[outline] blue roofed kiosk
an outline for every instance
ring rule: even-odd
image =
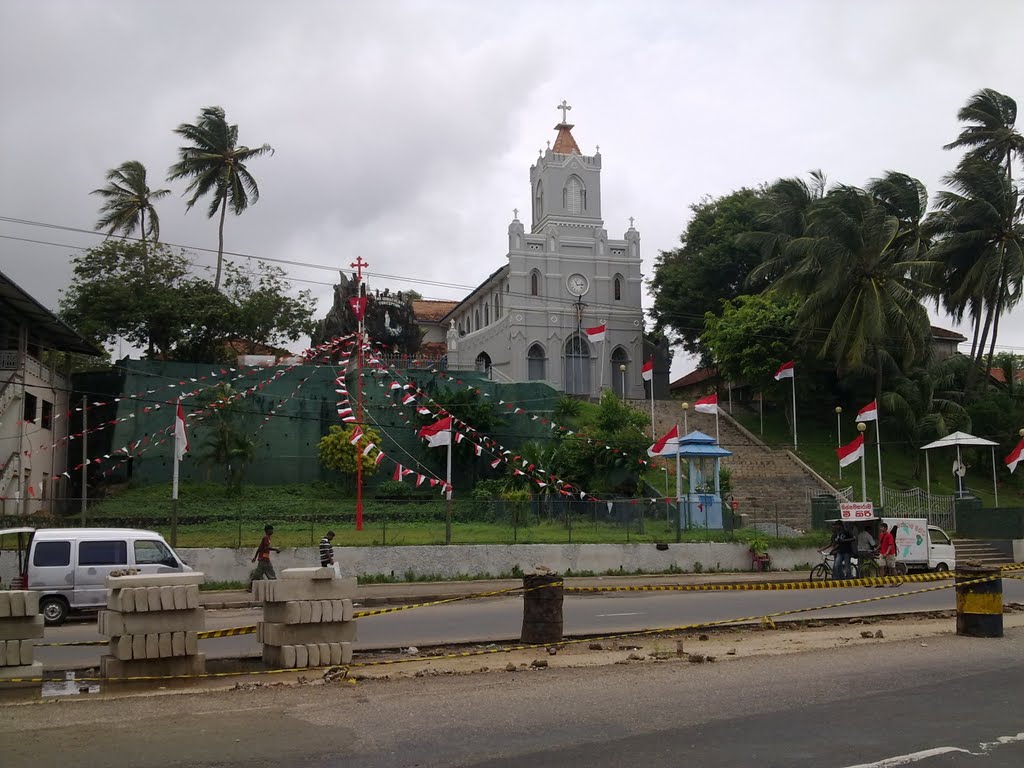
[[[699,431],[695,430],[680,439],[678,454],[680,458],[687,461],[688,491],[685,497],[679,497],[681,524],[685,528],[700,527],[708,529],[723,529],[722,503],[720,489],[720,458],[731,456],[731,452],[719,446],[714,438]],[[713,488],[702,481],[707,463],[709,459],[713,460]],[[667,458],[676,454],[662,454]]]

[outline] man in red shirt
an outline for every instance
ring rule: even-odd
[[[882,568],[882,576],[896,576],[896,547],[893,534],[890,532],[887,524],[883,522],[880,526],[879,543],[879,553],[883,561]]]
[[[271,540],[274,530],[273,526],[268,525],[264,527],[265,533],[257,550],[252,559],[257,564],[252,576],[252,581],[263,579],[276,579],[276,574],[270,559],[270,552],[280,553],[280,549],[274,548],[271,544]]]

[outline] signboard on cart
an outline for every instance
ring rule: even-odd
[[[839,505],[839,519],[845,521],[861,521],[875,519],[872,501],[863,501],[861,502],[841,502]]]

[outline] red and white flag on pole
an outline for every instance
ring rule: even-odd
[[[676,425],[665,435],[648,449],[647,454],[652,457],[667,455],[674,455],[678,452],[679,440],[678,425]]]
[[[860,433],[854,440],[847,444],[836,449],[840,467],[845,467],[860,459],[864,459],[864,437]]]
[[[710,414],[718,414],[718,400],[717,393],[699,399],[694,402],[694,410],[698,412]]]
[[[653,357],[643,364],[641,371],[643,381],[652,381],[654,366]]]
[[[870,403],[859,410],[857,416],[857,421],[859,422],[876,421],[878,418],[877,401],[873,399]]]
[[[350,444],[356,445],[363,436],[363,431],[359,426],[355,426],[353,431],[349,438]]]
[[[589,341],[593,343],[602,342],[605,340],[606,324],[602,323],[601,325],[585,329]]]
[[[446,446],[451,444],[451,433],[452,417],[449,416],[434,423],[426,426],[420,429],[417,435],[428,440],[428,447],[437,447]]]
[[[1005,462],[1010,472],[1013,473],[1018,463],[1024,454],[1024,439],[1022,439],[1005,459]]]
[[[179,399],[177,406],[174,431],[175,437],[175,457],[179,462],[189,450],[189,444],[186,431],[185,416],[182,404]]]
[[[794,361],[789,361],[780,365],[780,366],[773,376],[776,381],[780,381],[783,379],[790,379],[794,378],[795,371],[794,370]]]

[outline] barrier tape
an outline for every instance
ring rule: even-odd
[[[638,637],[747,623],[759,623],[761,627],[770,628],[775,626],[774,618],[796,614],[886,600],[996,580],[1001,576],[995,575],[962,582],[956,585],[947,584],[829,604],[825,605],[783,610],[761,615],[703,622],[664,628],[657,628],[576,638],[554,642],[497,647],[458,652],[434,656],[422,656],[351,663],[347,665],[332,665],[316,667],[208,673],[193,675],[139,676],[113,678],[93,677],[76,678],[74,682],[106,682],[110,683],[188,679],[203,679],[302,672],[336,668],[345,670],[346,676],[350,669],[437,660],[463,658],[526,650],[555,648],[608,639]],[[14,678],[0,681],[12,683],[68,682],[62,678]]]
[[[688,585],[655,585],[635,586],[565,587],[565,593],[590,593],[628,591],[778,591],[843,588],[894,584],[898,585],[909,582],[926,582],[951,579],[956,575],[952,572],[937,572],[924,574],[910,574],[902,576],[871,577],[852,579],[833,580],[769,582],[733,583]]]

